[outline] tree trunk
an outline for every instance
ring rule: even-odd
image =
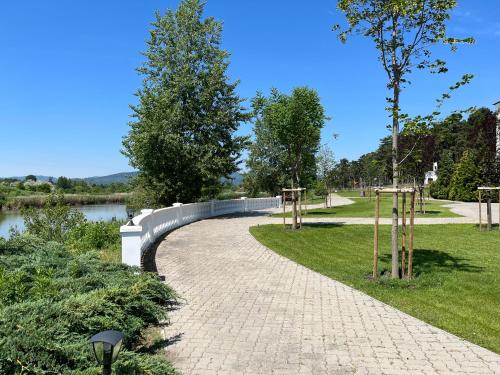
[[[297,229],[297,203],[296,194],[294,190],[293,192],[292,199],[293,203],[292,208],[292,229],[295,230]]]

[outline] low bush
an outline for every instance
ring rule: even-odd
[[[16,236],[8,241],[0,239],[0,374],[100,374],[100,369],[96,365],[88,341],[93,334],[106,329],[115,329],[125,333],[124,348],[114,368],[116,374],[177,374],[171,365],[161,356],[149,353],[143,349],[142,335],[146,327],[158,324],[166,318],[166,309],[176,303],[176,294],[154,275],[117,263],[103,262],[95,251],[87,251],[81,254],[69,251],[64,245],[25,234]],[[90,230],[88,246],[94,242],[104,246],[100,234]]]
[[[82,253],[93,250],[101,250],[113,247],[120,244],[120,234],[119,229],[120,223],[116,222],[107,222],[101,221],[95,222],[87,221],[75,227],[68,233],[67,240],[66,242],[70,248],[80,253]]]

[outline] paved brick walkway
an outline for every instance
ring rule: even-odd
[[[185,374],[247,374],[495,374],[500,374],[500,356],[422,322],[353,289],[294,263],[265,248],[249,234],[248,227],[269,220],[262,216],[211,219],[197,222],[174,231],[160,245],[157,252],[157,266],[161,275],[165,275],[168,283],[185,298],[186,303],[171,314],[171,324],[164,329],[164,336],[177,342],[167,347],[167,354],[177,368]]]

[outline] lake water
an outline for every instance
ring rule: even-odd
[[[90,205],[75,207],[74,209],[81,211],[89,221],[111,221],[112,219],[123,220],[127,219],[126,205],[122,204],[105,204],[101,205]],[[7,238],[10,226],[16,226],[20,230],[24,230],[24,224],[23,219],[20,213],[16,211],[12,212],[6,211],[2,211],[0,214],[0,237]]]

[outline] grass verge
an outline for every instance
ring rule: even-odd
[[[305,226],[303,230],[292,231],[285,229],[280,225],[265,225],[251,228],[252,235],[263,244],[277,253],[324,275],[360,290],[411,315],[491,350],[500,353],[500,261],[500,231],[479,232],[474,225],[420,225],[415,228],[415,244],[414,267],[416,278],[411,281],[392,280],[383,276],[377,281],[370,280],[372,263],[373,227],[368,225],[315,225]],[[383,272],[390,270],[390,226],[382,225],[380,232],[380,262],[379,269]]]
[[[349,205],[340,206],[336,206],[332,208],[324,208],[308,209],[305,217],[374,217],[375,207],[375,199],[363,198],[349,198],[355,202]],[[419,207],[416,203],[415,210],[415,217],[460,217],[460,215],[454,213],[448,208],[443,206],[451,202],[445,201],[432,200],[425,202],[425,214],[419,213]],[[387,218],[391,218],[392,204],[392,197],[386,196],[382,196],[380,200],[380,217]],[[409,199],[407,199],[407,212],[409,216]],[[275,217],[282,217],[282,213],[272,215]],[[291,212],[287,212],[286,216],[291,218]],[[401,212],[401,197],[399,207]]]

